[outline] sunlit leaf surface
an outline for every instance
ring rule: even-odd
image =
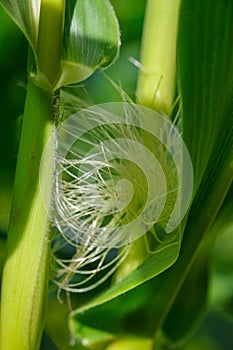
[[[71,1],[66,1],[66,9],[64,35],[64,42],[62,56],[62,61],[61,76],[57,85],[65,85],[83,80],[92,74],[95,69],[100,68],[104,68],[110,65],[117,56],[119,47],[119,29],[117,19],[109,0],[99,0]]]

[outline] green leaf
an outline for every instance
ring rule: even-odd
[[[216,243],[213,250],[211,266],[211,280],[209,296],[210,304],[215,308],[221,309],[225,315],[227,315],[233,319],[233,307],[232,303],[233,289],[233,258],[232,254],[233,246],[233,222],[232,218],[233,208],[233,186],[232,186],[224,203],[224,205],[216,221],[211,230],[211,235],[217,237]]]
[[[154,299],[154,279],[153,279],[141,285],[101,305],[99,305],[82,313],[71,315],[70,320],[70,328],[73,341],[82,342],[84,341],[83,332],[78,332],[74,325],[78,324],[78,328],[81,324],[86,330],[85,337],[91,341],[93,331],[106,332],[115,336],[116,340],[120,338],[125,334],[127,336],[128,334],[143,338],[153,336],[153,324],[154,316],[153,316],[155,300]],[[104,335],[101,341],[105,341]]]
[[[201,247],[190,271],[169,313],[163,326],[164,331],[167,337],[174,341],[178,341],[190,335],[198,325],[207,310],[207,305],[213,295],[217,295],[229,300],[232,296],[232,254],[231,255],[232,248],[230,242],[230,237],[233,231],[233,225],[232,218],[233,206],[232,189],[231,189],[217,217]],[[215,255],[218,255],[221,260],[220,269],[220,274],[212,273],[212,279],[209,284],[210,274],[210,251],[212,254],[212,247],[217,237],[218,238],[215,247]],[[217,266],[215,256],[214,265]],[[225,264],[221,262],[225,260]],[[220,245],[224,242],[222,247]],[[225,273],[223,275],[223,269]]]
[[[39,16],[40,4],[41,0],[35,0],[31,1],[27,0],[0,0],[0,3],[9,15],[15,22],[23,32],[31,46],[35,54],[36,51],[38,30],[39,24]]]
[[[124,325],[123,319],[127,317],[136,308],[141,306],[146,307],[145,300],[153,300],[154,288],[149,284],[144,285],[143,282],[150,280],[150,279],[163,271],[173,264],[178,255],[179,249],[179,242],[177,242],[166,246],[157,251],[156,253],[149,256],[142,265],[141,265],[120,282],[114,285],[96,298],[78,309],[74,311],[70,314],[70,324],[77,322],[82,324],[83,326],[106,331],[110,333],[115,333],[117,330],[124,333],[124,327],[122,330],[122,325]],[[80,339],[82,334],[74,332],[74,326],[70,328],[73,338]],[[121,309],[120,314],[114,311],[118,310]],[[100,321],[99,316],[102,315]],[[114,319],[112,316],[114,312]]]
[[[182,102],[183,116],[183,137],[191,155],[195,177],[195,185],[196,191],[199,186],[208,163],[212,157],[217,157],[216,148],[228,128],[232,128],[233,123],[232,114],[233,106],[232,102],[233,84],[233,53],[232,46],[233,24],[233,2],[229,0],[216,0],[213,7],[213,1],[209,0],[201,1],[197,1],[183,0],[181,6],[178,50],[179,82]]]
[[[118,53],[120,43],[118,22],[111,4],[108,0],[93,0],[77,1],[71,0],[66,2],[66,9],[62,59],[61,75],[56,87],[62,86],[86,79],[89,76],[98,68],[106,68],[114,61]]]
[[[194,263],[173,305],[169,313],[163,326],[163,329],[167,337],[174,342],[179,341],[189,335],[194,330],[201,320],[207,309],[208,282],[209,274],[208,264],[209,258],[209,254],[203,248],[202,254],[199,254]]]
[[[132,272],[120,282],[114,285],[102,294],[98,296],[91,302],[81,307],[77,310],[71,313],[72,316],[79,313],[82,313],[93,307],[95,307],[104,303],[132,289],[150,279],[159,274],[173,264],[177,257],[179,250],[179,242],[176,242],[161,248],[154,254],[151,254],[137,269]]]
[[[115,334],[86,326],[81,323],[76,319],[70,319],[69,325],[72,331],[73,338],[71,340],[71,344],[75,345],[76,340],[78,339],[78,343],[86,349],[95,350],[113,350],[117,349],[134,350],[141,349],[148,350],[152,350],[152,340],[147,338],[142,338],[130,337],[124,338],[120,335],[121,336],[116,336]]]

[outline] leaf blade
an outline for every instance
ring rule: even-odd
[[[199,1],[191,2],[187,0],[183,0],[181,8],[181,19],[179,32],[178,57],[180,88],[182,98],[183,120],[183,137],[191,156],[196,180],[195,189],[197,190],[215,147],[225,127],[226,122],[231,128],[232,120],[230,116],[232,109],[233,73],[231,40],[233,32],[233,7],[231,1],[225,1],[217,0],[214,7],[211,1],[207,0],[203,2]]]
[[[40,4],[41,0],[33,0],[35,1],[23,0],[18,1],[16,0],[0,0],[0,4],[2,5],[5,10],[18,26],[26,37],[32,48],[35,54],[36,51],[39,20]]]

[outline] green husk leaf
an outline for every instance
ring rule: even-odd
[[[9,15],[15,22],[24,34],[29,42],[34,53],[36,52],[39,21],[40,4],[41,0],[35,0],[31,1],[27,0],[0,0],[0,3]]]
[[[111,4],[108,0],[98,0],[72,1],[66,1],[65,25],[64,32],[62,56],[61,69],[61,75],[56,87],[62,86],[83,80],[89,76],[98,68],[106,68],[114,61],[117,56],[120,42],[119,37],[119,29],[118,22]]]

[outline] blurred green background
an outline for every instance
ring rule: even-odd
[[[26,88],[27,43],[23,36],[16,26],[0,7],[0,77],[1,85],[0,92],[1,114],[0,141],[0,268],[3,264],[12,190],[22,118]],[[222,233],[216,242],[210,265],[209,304],[206,316],[186,345],[180,345],[178,349],[189,350],[196,350],[200,349],[211,350],[231,350],[233,342],[233,226],[232,222],[233,202],[233,191],[232,188],[225,202],[224,210],[220,213],[218,221],[213,229],[218,230]],[[130,58],[139,59],[140,42],[145,4],[145,0],[111,0],[119,19],[121,30],[121,39],[122,43],[120,55],[114,65],[105,72],[118,85],[134,100],[138,68],[130,62]],[[66,306],[59,305],[55,294],[51,292],[47,325],[40,350],[66,349],[70,348],[66,342],[69,337],[65,319],[67,312]],[[122,100],[119,93],[102,73],[97,72],[82,85],[94,103]]]

